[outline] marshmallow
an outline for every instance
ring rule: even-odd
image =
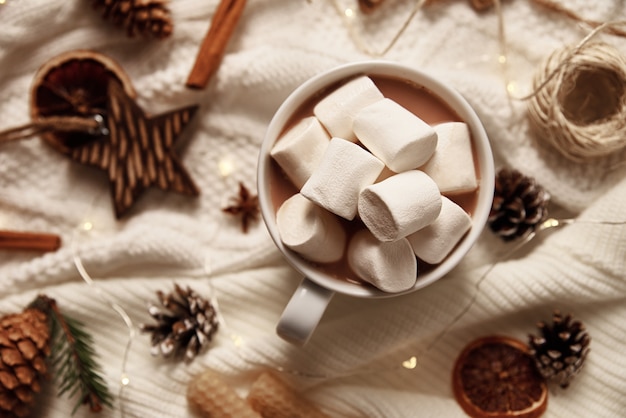
[[[318,166],[304,185],[301,190],[302,195],[333,213],[350,221],[356,216],[359,194],[363,188],[373,183],[383,170],[384,164],[369,152],[358,145],[340,138],[332,138]]]
[[[457,194],[475,190],[478,186],[474,164],[470,134],[468,126],[461,122],[448,122],[433,127],[438,135],[438,143],[435,152],[430,160],[420,169],[432,177],[443,194]]]
[[[384,96],[369,77],[365,76],[361,76],[350,81],[333,91],[317,103],[314,108],[314,113],[332,136],[343,138],[352,142],[356,142],[356,137],[353,131],[353,119],[361,109],[375,102],[384,98]]]
[[[284,245],[311,261],[323,263],[338,261],[343,255],[346,242],[346,233],[338,218],[322,208],[316,205],[298,193],[286,200],[277,211],[276,221],[280,237]]]
[[[472,221],[469,215],[459,206],[448,198],[443,197],[441,211],[439,217],[431,224],[407,237],[416,256],[425,262],[431,264],[438,264],[448,255],[465,234],[471,227]]]
[[[417,168],[427,162],[433,154],[437,145],[437,134],[432,127],[414,114],[391,99],[385,98],[362,109],[354,119],[353,130],[360,142],[387,165],[394,172],[400,172]]]
[[[295,186],[300,189],[318,165],[329,142],[330,138],[316,117],[312,116],[303,119],[290,128],[287,132],[282,135],[273,147],[270,154],[275,160]]]
[[[407,239],[403,239],[393,242],[382,242],[378,240],[367,230],[363,229],[353,236],[348,246],[347,259],[350,267],[358,277],[383,291],[396,293],[409,289],[416,284],[417,274],[417,260]]]
[[[363,222],[376,238],[381,241],[394,241],[413,233],[433,222],[438,217],[442,204],[442,198],[435,182],[423,172],[418,170],[411,170],[397,174],[377,183],[364,188],[360,194],[358,202],[358,213]]]

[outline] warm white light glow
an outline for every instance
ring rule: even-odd
[[[548,219],[541,225],[542,229],[544,229],[552,227],[556,227],[560,225],[559,220],[551,218],[549,219]]]
[[[231,157],[229,156],[223,156],[218,162],[218,170],[221,177],[227,177],[233,173],[235,169],[235,164]]]
[[[128,386],[130,383],[130,379],[128,375],[124,373],[121,377],[121,384],[124,386]]]
[[[90,221],[84,221],[82,225],[82,229],[85,231],[91,231],[93,228],[93,223]]]
[[[348,8],[344,10],[344,12],[345,16],[349,18],[353,17],[354,13],[354,11],[350,8]]]
[[[414,356],[413,356],[408,359],[402,362],[402,366],[407,369],[411,370],[416,368],[417,366],[417,358]]]
[[[235,347],[240,348],[243,344],[243,340],[241,336],[237,335],[232,335],[231,338]]]
[[[508,83],[506,87],[508,92],[512,94],[516,92],[517,90],[517,83],[513,81],[512,81]]]

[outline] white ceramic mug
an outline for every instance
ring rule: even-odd
[[[483,230],[492,204],[494,185],[494,163],[489,141],[481,122],[475,112],[463,97],[451,87],[424,73],[402,64],[384,61],[366,61],[342,65],[311,78],[291,93],[276,112],[269,125],[261,147],[258,166],[258,195],[263,218],[273,240],[286,259],[304,278],[284,310],[277,326],[277,333],[286,340],[299,345],[306,343],[315,329],[332,297],[336,293],[365,298],[384,298],[409,293],[433,283],[445,275],[458,264],[473,245]],[[276,224],[276,209],[272,202],[269,185],[271,162],[270,151],[294,113],[301,105],[326,88],[341,81],[361,74],[366,75],[377,75],[402,79],[423,86],[449,106],[470,128],[480,174],[477,203],[472,217],[473,225],[469,231],[446,259],[430,271],[419,275],[415,285],[409,290],[399,293],[386,293],[372,287],[362,286],[338,279],[318,270],[296,253],[283,245]]]

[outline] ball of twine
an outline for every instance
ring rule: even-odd
[[[600,42],[596,42],[556,50],[546,61],[543,67],[535,76],[533,82],[534,93],[528,103],[528,110],[530,118],[542,139],[549,143],[568,159],[578,162],[609,155],[626,147],[626,60],[613,46]]]

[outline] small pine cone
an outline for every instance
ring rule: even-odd
[[[133,37],[138,34],[147,37],[162,39],[170,36],[173,30],[173,25],[169,10],[166,6],[167,0],[93,0],[93,7],[97,10],[101,10],[103,19],[111,21],[114,25],[125,29],[128,36]]]
[[[542,321],[537,325],[541,336],[529,335],[530,352],[533,357],[542,376],[547,380],[555,380],[563,388],[567,388],[572,380],[582,367],[590,349],[589,347],[590,339],[582,323],[578,321],[572,321],[571,314],[563,317],[559,311],[554,311],[553,322],[551,326]]]
[[[41,390],[40,379],[47,371],[46,360],[50,353],[50,334],[47,317],[43,312],[37,309],[27,309],[21,313],[8,315],[0,318],[0,416],[4,418],[24,417],[28,415],[35,401],[35,394]]]
[[[162,306],[166,311],[153,304],[149,306],[149,313],[157,321],[157,325],[150,325],[142,324],[140,329],[144,332],[151,332],[152,355],[161,355],[165,357],[178,356],[184,353],[185,361],[191,361],[199,352],[207,347],[219,326],[217,311],[211,302],[199,295],[189,287],[184,289],[175,284],[175,292],[166,294],[158,290],[157,295]]]
[[[547,206],[551,196],[530,177],[525,176],[515,169],[502,168],[496,175],[494,197],[488,223],[492,231],[506,241],[510,241],[521,237],[525,237],[535,230],[537,226],[547,219],[548,213]]]
[[[483,11],[488,9],[494,6],[494,0],[471,0],[471,4],[473,8],[477,11]]]
[[[385,0],[359,0],[358,4],[360,9],[362,13],[366,14],[370,14],[380,7],[384,1]]]

